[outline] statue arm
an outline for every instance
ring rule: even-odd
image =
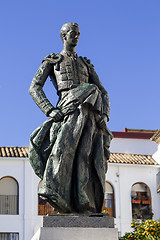
[[[32,97],[34,101],[46,116],[50,116],[48,115],[55,109],[48,99],[47,98],[43,90],[43,87],[48,76],[49,76],[52,69],[52,65],[45,61],[44,61],[40,66],[33,79],[30,87],[29,92]]]
[[[103,109],[103,115],[105,115],[104,117],[106,116],[107,117],[107,121],[109,121],[110,109],[110,103],[108,93],[103,86],[96,72],[95,71],[93,66],[90,67],[89,65],[90,81],[90,83],[92,83],[96,85],[97,85],[97,86],[101,92],[102,93]]]

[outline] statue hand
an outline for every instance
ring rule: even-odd
[[[58,109],[54,109],[49,115],[52,119],[53,118],[54,121],[57,122],[63,119],[64,116],[62,112]]]
[[[104,128],[106,128],[107,122],[108,120],[106,115],[104,113],[101,117],[101,118],[98,122],[98,126],[103,129]]]

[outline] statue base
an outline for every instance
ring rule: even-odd
[[[104,214],[83,215],[79,214],[79,215],[67,214],[61,214],[57,215],[43,216],[43,227],[39,228],[39,229],[32,238],[31,240],[83,240],[98,240],[96,239],[103,240],[118,240],[118,231],[114,226],[114,219],[111,217],[107,216]]]

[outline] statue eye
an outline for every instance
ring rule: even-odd
[[[72,31],[71,30],[70,35],[73,39],[75,36],[78,36],[79,38],[80,32]]]
[[[77,32],[73,31],[69,33],[71,34],[70,35],[71,37],[75,37],[76,33]]]

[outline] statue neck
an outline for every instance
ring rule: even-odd
[[[71,46],[64,44],[63,49],[63,51],[73,53],[77,53],[75,51],[76,47]]]

